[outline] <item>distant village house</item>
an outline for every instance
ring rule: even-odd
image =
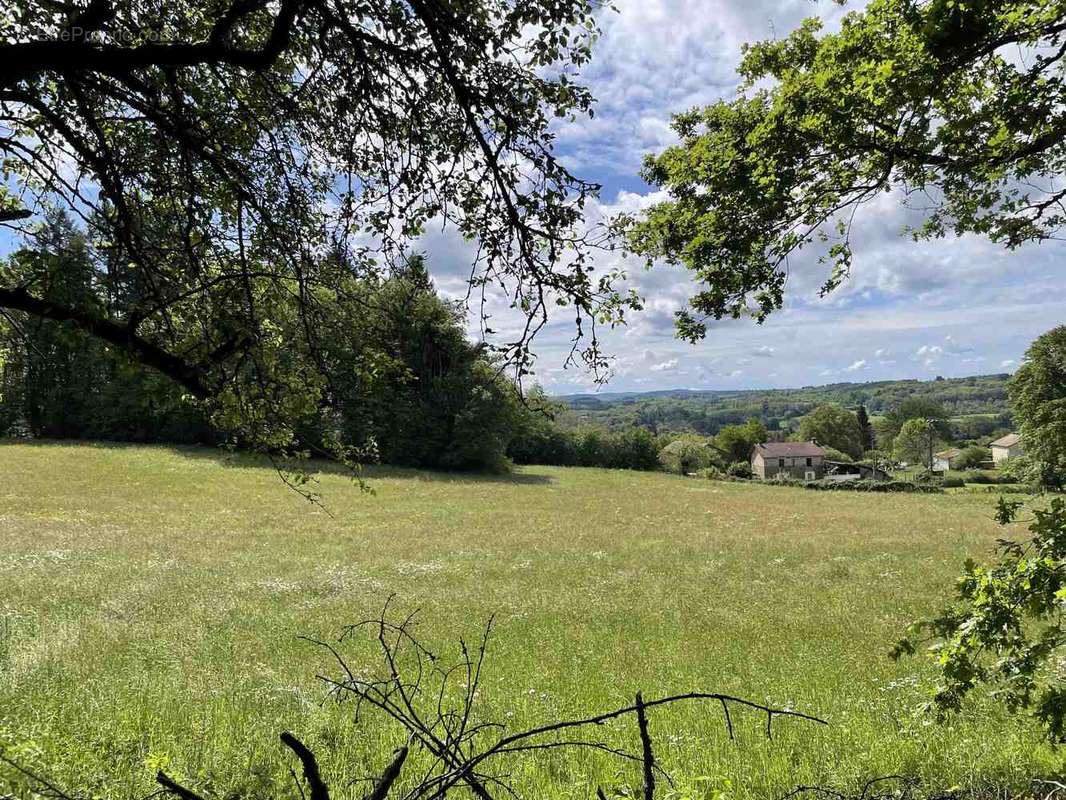
[[[933,459],[932,470],[935,472],[948,472],[951,468],[951,461],[960,456],[962,451],[957,448],[951,448],[946,450],[935,453]]]
[[[993,462],[998,465],[1020,455],[1024,452],[1020,437],[1017,433],[1010,433],[992,442],[990,446]]]
[[[751,468],[754,475],[764,480],[783,474],[791,478],[802,480],[817,480],[824,477],[826,470],[824,449],[813,442],[770,442],[754,445],[751,456]]]

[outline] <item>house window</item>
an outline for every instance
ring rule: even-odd
[[[784,467],[785,465],[785,460],[784,458],[780,458],[779,461],[779,467]]]
[[[808,467],[812,466],[812,459],[813,458],[810,457],[806,458],[806,466],[808,466]]]

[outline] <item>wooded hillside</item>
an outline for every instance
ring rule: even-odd
[[[595,423],[611,428],[642,426],[655,433],[666,431],[687,431],[713,436],[725,425],[741,423],[752,417],[760,419],[770,431],[795,427],[792,422],[824,403],[836,403],[846,407],[865,405],[870,414],[875,416],[896,407],[906,398],[917,397],[938,403],[953,416],[953,424],[966,436],[979,436],[998,428],[1010,426],[1010,413],[1006,390],[1009,374],[997,374],[952,379],[883,381],[864,383],[840,383],[791,389],[708,391],[678,389],[641,393],[576,394],[560,397],[582,422]]]

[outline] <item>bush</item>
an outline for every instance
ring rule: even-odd
[[[951,463],[952,468],[958,470],[976,469],[981,467],[982,463],[990,459],[990,454],[989,449],[975,445],[965,448]]]
[[[691,472],[696,472],[715,463],[715,454],[705,438],[689,434],[680,437],[666,445],[658,454],[658,460],[665,470],[679,474],[687,474]]]
[[[806,488],[817,488],[829,490],[843,490],[864,491],[878,493],[940,493],[942,489],[939,483],[933,484],[929,483],[925,484],[908,481],[861,481],[837,482],[830,481],[816,482],[817,486],[810,486]]]
[[[561,466],[583,466],[622,469],[653,470],[659,467],[659,448],[655,437],[645,429],[635,427],[616,432],[594,427],[567,427],[556,419],[565,416],[565,409],[559,404],[547,399],[541,390],[533,389],[518,416],[518,423],[508,444],[507,455],[517,464],[541,464]]]
[[[928,494],[942,492],[940,484],[924,484],[907,481],[871,481],[867,480],[839,481],[824,480],[814,481],[806,481],[776,477],[765,482],[769,484],[786,485],[817,491],[853,491],[879,493],[921,493]]]
[[[934,658],[941,676],[932,704],[941,715],[961,711],[964,699],[980,684],[992,688],[1010,712],[1028,711],[1044,728],[1050,740],[1066,742],[1066,685],[1060,667],[1064,645],[1061,633],[1062,596],[1066,593],[1066,501],[1054,499],[1047,508],[1032,508],[1028,541],[1000,540],[997,561],[987,565],[968,560],[964,572],[955,582],[955,598],[937,616],[914,623],[892,652],[894,658],[924,650]],[[1002,526],[1014,522],[1023,504],[1000,499],[995,517]]]
[[[647,429],[635,427],[618,433],[615,436],[611,467],[647,471],[657,469],[659,465],[659,448],[655,437]]]
[[[966,483],[986,485],[996,485],[1014,483],[1015,481],[1012,476],[996,473],[984,471],[971,471],[962,473],[959,477]]]
[[[935,473],[926,471],[922,471],[915,474],[912,480],[913,483],[921,485],[935,485],[940,486],[941,477]]]
[[[941,485],[945,488],[960,488],[966,485],[962,477],[948,476],[942,480]]]
[[[726,471],[729,476],[740,478],[749,479],[753,477],[749,461],[735,461],[728,466]]]
[[[1011,458],[999,468],[997,473],[1007,482],[1027,484],[1033,486],[1041,486],[1050,484],[1039,463],[1035,463],[1027,454]]]

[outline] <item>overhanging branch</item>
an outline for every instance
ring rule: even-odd
[[[128,352],[140,362],[159,371],[174,380],[195,397],[202,400],[210,397],[213,393],[205,378],[203,370],[144,338],[128,327],[84,309],[68,307],[35,297],[22,288],[0,288],[0,308],[23,312],[58,322],[71,322],[91,335],[95,336]]]

